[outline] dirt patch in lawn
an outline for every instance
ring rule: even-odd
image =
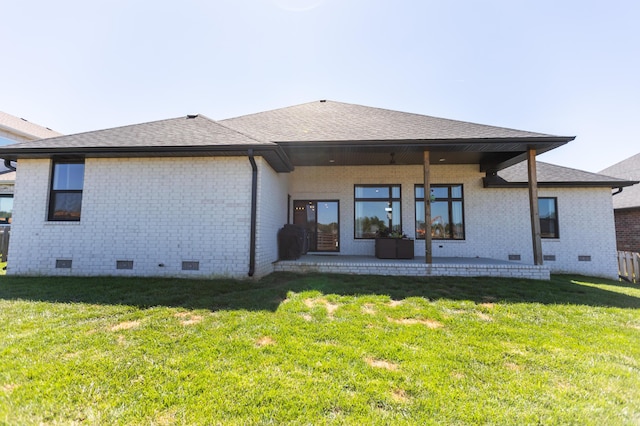
[[[419,324],[427,326],[428,328],[435,329],[440,328],[444,326],[441,322],[431,319],[425,319],[405,318],[397,319],[388,317],[387,320],[393,323],[405,325],[410,325]]]
[[[362,306],[362,312],[369,315],[374,315],[376,314],[376,310],[374,309],[374,305],[370,304],[366,304]]]
[[[489,315],[486,314],[482,312],[476,312],[476,314],[481,320],[489,322],[493,321],[493,318]]]
[[[202,316],[193,314],[186,312],[181,312],[174,315],[174,316],[181,319],[180,323],[185,326],[193,325],[201,322],[203,318]]]
[[[15,389],[19,387],[19,385],[17,384],[5,384],[0,387],[4,393],[10,393]]]
[[[136,320],[137,321],[125,321],[111,327],[110,328],[111,331],[116,331],[134,329],[139,327],[140,325],[140,321]]]
[[[397,371],[399,367],[398,366],[398,365],[389,361],[371,358],[368,358],[364,360],[372,367],[385,369],[391,371]]]
[[[397,402],[404,403],[408,402],[410,398],[409,397],[406,392],[402,389],[397,389],[392,391],[391,395],[393,400]]]
[[[262,336],[256,341],[256,345],[259,347],[261,347],[273,345],[275,344],[275,341],[269,336]]]
[[[523,368],[519,365],[512,362],[507,362],[506,364],[505,362],[505,366],[508,370],[515,371],[521,371],[522,369]]]
[[[323,298],[317,299],[304,299],[304,303],[308,308],[312,308],[316,306],[321,305],[327,310],[327,314],[329,318],[333,318],[335,311],[341,306],[331,302]]]

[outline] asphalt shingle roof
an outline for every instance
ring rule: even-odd
[[[601,171],[600,173],[628,180],[640,181],[640,153],[638,153]],[[613,200],[614,209],[631,208],[640,207],[640,185],[635,185],[629,188],[625,188],[622,193],[616,195]]]
[[[277,142],[334,141],[415,140],[486,139],[551,137],[551,135],[478,124],[390,110],[337,102],[327,100],[308,103],[219,121],[232,128],[255,136],[262,139]]]
[[[593,186],[624,187],[634,184],[628,180],[580,170],[537,161],[536,166],[538,184],[542,186]],[[525,161],[504,169],[498,172],[498,176],[504,180],[506,184],[526,184],[528,181],[528,173],[527,162]]]
[[[5,148],[18,149],[33,149],[42,148],[46,149],[69,148],[164,147],[220,146],[241,145],[275,145],[275,144],[257,139],[226,127],[202,115],[196,115],[125,126],[51,138],[44,140],[30,141],[9,145]]]

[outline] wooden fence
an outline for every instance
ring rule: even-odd
[[[0,226],[0,261],[5,262],[7,261],[8,250],[9,246],[10,232],[10,226]]]
[[[640,253],[632,252],[618,251],[618,260],[619,274],[620,278],[626,281],[636,283],[640,283]]]

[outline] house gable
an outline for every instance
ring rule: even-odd
[[[525,159],[527,150],[532,148],[542,153],[567,143],[575,137],[556,136],[446,119],[416,114],[330,101],[318,101],[220,121],[230,128],[278,143],[282,147],[295,166],[417,164],[423,164],[423,151],[430,151],[433,159],[443,164],[479,164],[482,171],[501,169]]]

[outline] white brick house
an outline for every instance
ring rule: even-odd
[[[0,158],[18,162],[13,231],[7,273],[15,275],[112,275],[258,278],[274,271],[278,256],[278,231],[287,223],[303,223],[313,234],[310,251],[340,257],[374,255],[373,230],[381,228],[400,229],[414,240],[416,257],[425,265],[435,265],[440,258],[489,258],[500,264],[533,265],[543,271],[617,277],[611,189],[636,183],[531,161],[534,156],[574,139],[473,124],[334,102],[322,101],[216,122],[199,115],[22,143],[0,148]],[[452,275],[465,275],[458,270],[449,268]],[[433,196],[424,199],[425,186]]]

